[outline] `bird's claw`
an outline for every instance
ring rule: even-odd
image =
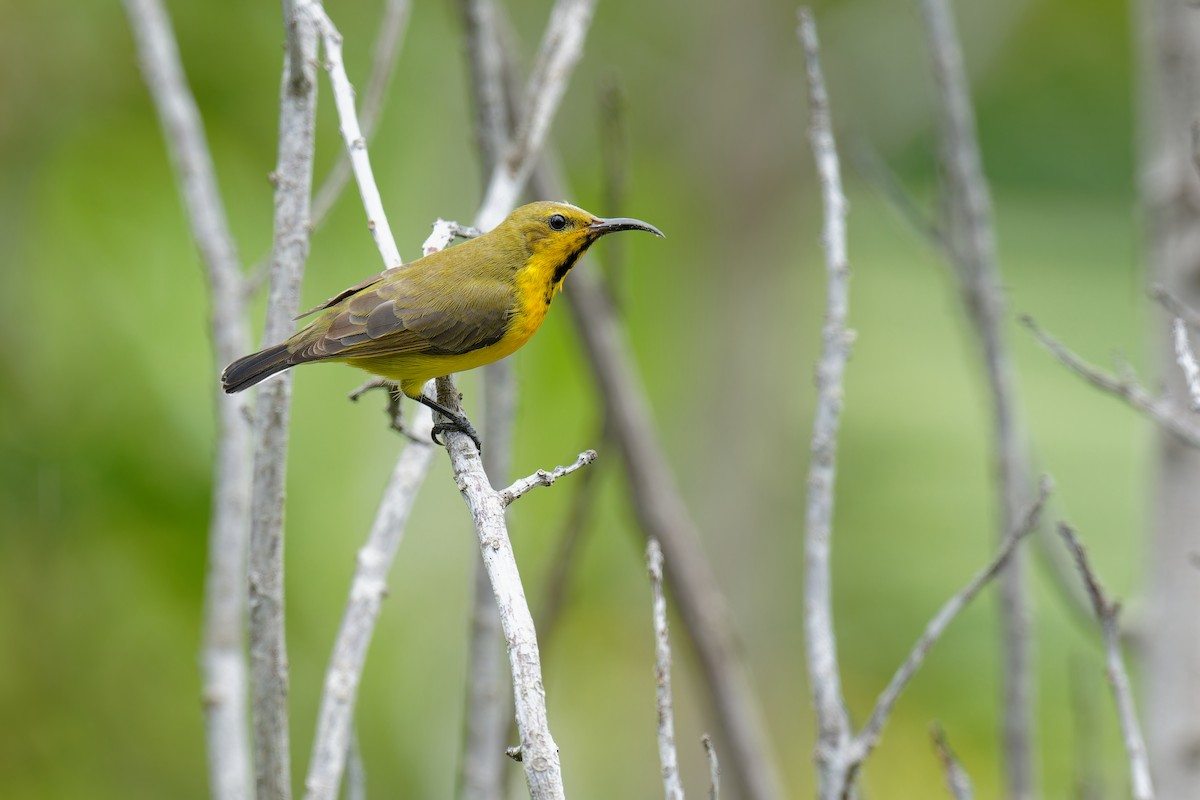
[[[469,421],[463,418],[446,422],[439,422],[433,425],[431,434],[431,438],[433,442],[439,445],[446,446],[439,438],[439,435],[447,431],[456,431],[464,434],[471,438],[479,452],[482,453],[482,444],[481,439],[474,427]]]

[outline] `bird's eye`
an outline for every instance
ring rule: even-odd
[[[561,231],[565,229],[567,225],[567,219],[561,214],[553,214],[548,218],[547,223],[552,230],[557,231]]]

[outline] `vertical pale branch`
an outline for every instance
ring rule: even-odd
[[[1133,800],[1153,800],[1154,794],[1146,749],[1138,721],[1132,691],[1121,653],[1120,636],[1118,626],[1119,604],[1108,599],[1090,564],[1085,551],[1074,530],[1066,524],[1060,524],[1058,530],[1073,554],[1102,630],[1105,649],[1107,674],[1113,692],[1130,770]]]
[[[941,133],[941,159],[947,184],[945,233],[959,274],[964,300],[982,354],[994,419],[994,449],[1000,502],[999,535],[1009,532],[1028,500],[1029,477],[1024,450],[1024,439],[1017,418],[1014,374],[1001,332],[1004,316],[988,186],[984,177],[965,70],[948,0],[922,0],[921,4],[938,91]],[[1035,796],[1032,639],[1023,560],[1014,557],[1000,577],[1003,638],[1003,748],[1007,787],[1013,800],[1027,800]]]
[[[244,800],[251,796],[251,772],[246,707],[247,677],[244,634],[246,555],[249,527],[251,440],[245,396],[229,396],[217,390],[217,442],[204,595],[204,619],[200,660],[201,665],[210,792],[214,800]],[[160,0],[125,0],[125,9],[133,32],[144,77],[157,112],[194,238],[203,259],[210,295],[215,374],[220,368],[248,350],[249,334],[245,318],[243,281],[235,245],[220,196],[199,112],[186,81],[170,22]]]
[[[665,800],[683,800],[684,794],[680,779],[676,749],[671,684],[671,654],[667,618],[666,598],[663,587],[663,555],[658,540],[651,538],[647,545],[647,561],[653,596],[652,613],[655,641],[656,702],[658,725],[657,738]]]
[[[1200,368],[1197,364],[1195,355],[1191,346],[1187,325],[1182,318],[1174,318],[1172,325],[1173,338],[1176,360],[1183,375],[1189,398],[1189,406],[1193,412],[1200,411]]]
[[[805,526],[804,615],[809,678],[818,726],[816,757],[818,772],[819,796],[825,800],[840,799],[847,790],[847,768],[843,760],[851,732],[840,681],[832,606],[831,547],[838,430],[843,402],[843,377],[852,337],[846,326],[849,294],[849,269],[846,250],[846,208],[826,92],[820,65],[817,35],[811,12],[805,8],[800,11],[800,33],[807,69],[810,115],[810,141],[820,180],[825,213],[822,239],[826,256],[827,280],[826,309],[821,356],[816,369],[817,400],[812,434]]]
[[[1153,445],[1149,519],[1152,529],[1145,558],[1144,597],[1140,671],[1147,736],[1157,792],[1164,798],[1200,798],[1200,690],[1200,626],[1191,610],[1200,608],[1200,582],[1191,559],[1200,546],[1200,453],[1169,435],[1159,435]],[[1138,150],[1137,181],[1142,217],[1143,247],[1148,281],[1189,308],[1200,308],[1200,179],[1196,159],[1195,121],[1200,114],[1200,11],[1191,3],[1174,0],[1139,0],[1132,5],[1136,22],[1138,71]],[[1172,357],[1172,342],[1164,334],[1164,317],[1154,313],[1146,318],[1161,382],[1168,397],[1186,398],[1185,382]]]
[[[253,676],[254,747],[257,793],[260,800],[285,800],[291,796],[288,709],[288,670],[284,618],[284,515],[286,460],[292,379],[288,372],[259,388],[254,430],[255,450],[251,521],[249,579],[250,647]],[[263,343],[279,343],[292,333],[292,320],[298,308],[300,284],[309,248],[309,217],[315,130],[317,30],[307,7],[284,0],[286,43],[281,95],[278,161],[273,177],[275,182],[274,236]]]
[[[471,625],[468,652],[466,699],[464,707],[464,736],[459,775],[458,796],[464,800],[489,800],[500,797],[504,791],[506,737],[513,717],[512,706],[504,677],[501,627],[488,574],[481,559],[476,562],[472,584]],[[491,175],[507,146],[512,130],[504,83],[507,66],[498,37],[498,14],[494,0],[460,0],[477,140],[483,176]],[[512,363],[507,359],[483,367],[484,435],[489,443],[482,464],[493,485],[506,482],[510,472],[513,426],[517,392]]]

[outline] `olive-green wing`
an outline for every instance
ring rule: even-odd
[[[423,352],[438,355],[462,354],[493,344],[503,338],[517,300],[513,288],[502,282],[494,281],[460,284],[437,291],[412,276],[408,279],[379,282],[343,299],[295,337],[292,359],[296,363],[334,357],[340,358]]]

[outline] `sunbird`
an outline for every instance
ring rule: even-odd
[[[394,382],[406,396],[439,412],[451,422],[434,425],[433,439],[448,429],[467,433],[482,450],[479,436],[469,421],[421,393],[427,380],[486,365],[508,356],[524,345],[541,325],[554,298],[576,261],[600,236],[617,231],[640,230],[664,237],[657,227],[632,218],[601,218],[568,203],[541,201],[519,207],[494,229],[473,239],[388,270],[347,289],[301,317],[320,312],[312,322],[285,341],[234,361],[221,374],[224,392],[236,393],[296,364],[320,361],[344,362]]]

